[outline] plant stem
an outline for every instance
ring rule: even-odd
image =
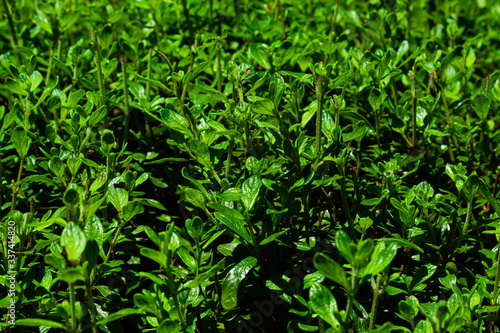
[[[315,152],[315,157],[318,157],[320,154],[321,146],[322,120],[323,98],[323,84],[324,78],[319,74],[316,79],[316,94],[317,102],[316,125],[316,129]]]
[[[111,243],[106,256],[105,260],[99,265],[103,265],[106,264],[109,260],[111,253],[113,249],[117,243],[117,239],[121,232],[125,224],[122,224],[116,231],[115,235]]]
[[[229,179],[230,163],[231,163],[233,148],[234,150],[234,138],[232,137],[231,136],[229,144],[227,160],[226,164],[225,177],[227,179]]]
[[[101,64],[101,58],[97,35],[97,31],[93,29],[92,34],[93,45],[96,57],[96,65],[98,77],[98,80],[99,90],[101,94],[101,101],[99,105],[97,106],[105,105],[105,98],[106,94],[105,89],[103,76]]]
[[[92,293],[92,287],[90,279],[90,273],[89,275],[87,271],[87,275],[85,281],[87,293],[87,300],[89,305],[90,311],[91,321],[93,325],[92,330],[93,333],[97,333],[97,326],[95,326],[96,320],[96,309],[95,304],[93,300]]]
[[[171,265],[172,257],[172,252],[168,247],[170,243],[171,238],[173,231],[174,224],[172,223],[169,228],[167,232],[167,236],[166,243],[167,249],[165,249],[167,253],[167,258],[165,270],[166,272],[169,288],[173,299],[177,314],[181,323],[184,329],[186,325],[186,322],[182,313],[178,299],[177,290],[174,279],[172,275]]]
[[[71,310],[70,308],[71,314],[71,322],[72,320],[71,327],[71,332],[76,332],[77,326],[77,321],[75,307],[75,294],[74,283],[69,283],[69,290],[70,304]]]
[[[126,68],[126,63],[125,58],[122,53],[121,59],[122,67],[123,90],[124,98],[124,102],[125,120],[124,131],[122,143],[122,147],[126,144],[128,137],[129,128],[130,124],[130,111],[128,97],[127,75]],[[151,55],[151,49],[150,51],[149,55],[150,53]],[[149,86],[149,82],[148,80],[148,84]]]
[[[219,41],[217,41],[216,46],[216,54],[217,74],[217,90],[220,92],[222,92],[222,77],[221,58],[221,47],[222,49],[221,42]]]
[[[152,63],[151,65],[152,57],[152,49],[149,49],[148,54],[148,59],[147,72],[147,76],[148,80],[146,84],[146,92],[145,90],[146,97],[150,98],[149,97],[150,89],[150,84],[152,73]]]
[[[17,36],[14,25],[11,13],[6,0],[3,0],[3,3],[5,10],[6,15],[8,20],[9,26],[14,44],[17,48],[18,44],[19,46]],[[15,47],[14,51],[16,54],[19,67],[22,63],[22,60],[20,55],[16,48]]]
[[[279,13],[281,27],[282,33],[282,41],[286,40],[286,33],[283,14],[281,3],[281,1],[280,0],[276,0],[276,7]]]
[[[380,138],[379,120],[379,109],[378,109],[376,110],[375,111],[375,119],[376,135],[377,143],[379,151],[380,154],[382,152]]]
[[[408,76],[410,78],[411,84],[412,104],[412,139],[411,144],[412,142],[412,147],[410,148],[415,149],[416,147],[416,115],[417,101],[417,97],[415,87],[415,75],[412,70],[410,70]]]
[[[379,291],[380,283],[380,276],[377,276],[376,284],[374,289],[373,290],[373,298],[371,312],[370,311],[369,331],[370,331],[374,329],[379,300],[379,295],[380,295]]]
[[[472,206],[472,202],[468,202],[467,211],[466,220],[463,226],[462,234],[462,238],[464,236],[466,232],[471,218],[473,205]]]
[[[333,36],[335,29],[337,19],[338,11],[340,4],[340,0],[336,0],[336,6],[334,12],[334,14],[332,20],[331,27],[329,35],[332,39],[333,42]]]
[[[348,223],[349,233],[352,240],[355,240],[356,238],[353,225],[349,207],[347,199],[346,191],[345,178],[346,177],[345,172],[345,168],[344,161],[342,161],[342,165],[338,165],[338,171],[341,176],[340,180],[341,190],[341,197],[345,212],[347,217]]]
[[[234,10],[235,10],[236,22],[236,32],[239,32],[240,30],[240,15],[239,0],[233,0]]]

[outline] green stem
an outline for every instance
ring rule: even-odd
[[[286,40],[286,31],[284,22],[284,18],[282,9],[281,2],[280,0],[276,0],[276,7],[279,13],[281,27],[282,33],[282,41]]]
[[[341,165],[338,165],[338,171],[341,176],[340,180],[341,190],[341,197],[345,212],[347,217],[348,223],[349,232],[352,240],[355,240],[356,238],[354,229],[347,199],[345,180],[346,176],[345,173],[345,169],[344,160]]]
[[[380,138],[379,120],[379,114],[380,110],[376,109],[378,110],[375,110],[375,119],[376,135],[377,143],[379,151],[380,154],[382,152]]]
[[[152,49],[149,49],[148,54],[148,59],[147,72],[147,76],[148,80],[146,84],[146,92],[145,90],[146,97],[150,98],[149,97],[150,89],[150,83],[152,75],[152,63],[151,65],[152,57]]]
[[[321,131],[322,121],[323,98],[323,84],[324,78],[318,74],[316,81],[316,92],[317,102],[316,125],[316,129],[315,152],[315,157],[318,157],[320,155],[321,145],[321,137],[322,129]]]
[[[221,42],[219,41],[217,41],[216,46],[216,53],[217,73],[217,90],[220,92],[222,92],[222,76],[221,57],[221,47],[222,49]]]
[[[87,292],[87,300],[89,305],[90,311],[91,321],[93,325],[92,330],[93,333],[97,333],[97,326],[95,326],[96,322],[96,309],[95,304],[93,300],[92,293],[92,288],[90,278],[90,274],[87,273],[87,275],[85,281]]]
[[[225,178],[229,180],[230,163],[231,163],[233,148],[234,150],[234,138],[232,137],[231,136],[229,144],[227,160],[225,174]]]
[[[472,202],[469,201],[468,203],[467,210],[466,220],[464,224],[462,232],[462,236],[466,236],[465,235],[467,231],[468,225],[469,225],[472,213],[472,209],[473,207]]]
[[[173,230],[174,224],[172,223],[169,228],[166,241],[167,246],[166,253],[167,251],[167,258],[165,270],[166,272],[169,288],[173,299],[175,308],[180,321],[183,328],[185,328],[186,324],[178,299],[177,289],[175,285],[174,277],[173,277],[171,268],[172,262],[171,264],[172,258],[172,251],[168,247],[169,246]]]
[[[111,243],[109,248],[105,259],[100,265],[102,265],[106,264],[109,260],[111,253],[115,246],[116,246],[118,237],[121,233],[121,231],[123,228],[125,224],[123,224],[117,229],[114,237]]]
[[[333,42],[333,36],[335,29],[337,18],[339,8],[340,4],[340,0],[336,0],[336,5],[334,13],[332,20],[331,27],[329,35],[332,39]]]
[[[71,332],[76,332],[77,328],[77,321],[75,307],[75,301],[76,303],[75,296],[75,290],[74,285],[73,283],[69,283],[69,290],[70,304],[71,310],[70,308],[71,314]]]
[[[417,97],[415,87],[415,74],[410,69],[408,76],[410,78],[411,84],[412,104],[412,142],[411,140],[412,145],[412,149],[416,149],[416,117],[417,101]]]
[[[236,32],[239,32],[240,30],[240,15],[239,0],[233,0],[233,2],[236,18]]]
[[[125,117],[126,117],[125,121],[123,139],[122,143],[122,147],[125,145],[128,139],[128,135],[130,123],[130,112],[128,96],[127,74],[126,69],[126,63],[125,58],[122,54],[121,58],[122,66],[122,70],[123,74],[122,75],[123,83],[124,105]],[[149,82],[148,80],[148,84],[149,86]],[[150,53],[151,55],[151,50]]]
[[[5,10],[6,15],[8,20],[9,26],[14,44],[17,48],[18,44],[19,46],[17,36],[14,25],[11,13],[6,0],[3,0],[3,3]],[[20,55],[17,50],[18,49],[13,49],[16,54],[19,67],[22,63],[22,60]]]
[[[97,31],[93,29],[92,34],[93,45],[96,57],[96,67],[98,76],[98,80],[99,90],[102,96],[101,97],[101,101],[99,105],[99,108],[101,105],[105,105],[105,99],[106,93],[105,89],[103,76],[101,64],[101,58],[99,45],[97,35]]]
[[[377,276],[376,284],[374,289],[373,290],[373,298],[371,312],[370,311],[369,331],[370,331],[374,329],[377,311],[378,307],[379,299],[380,292],[379,294],[380,282],[380,276]]]

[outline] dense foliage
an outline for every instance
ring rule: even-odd
[[[302,1],[86,0],[4,1],[0,30],[0,237],[1,243],[0,282],[7,291],[0,301],[3,330],[34,332],[286,332],[500,332],[499,258],[500,208],[498,194],[500,139],[499,119],[500,2],[493,0],[438,0]]]

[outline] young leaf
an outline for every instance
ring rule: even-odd
[[[390,244],[386,246],[384,243],[379,241],[373,252],[371,259],[364,271],[364,274],[376,275],[385,269],[391,263],[395,256],[397,251],[397,247],[395,243]]]
[[[250,211],[253,207],[258,198],[259,191],[262,184],[262,180],[257,176],[255,175],[245,180],[242,186],[242,199],[244,203],[246,210]]]
[[[324,286],[318,283],[313,283],[310,289],[309,296],[311,306],[314,311],[318,314],[320,318],[324,320],[329,324],[335,329],[340,329],[340,324],[333,314],[338,311],[337,303],[334,297],[330,291]]]
[[[237,305],[237,300],[238,288],[240,283],[246,276],[251,269],[257,265],[257,258],[249,256],[241,261],[235,266],[230,270],[224,281],[222,285],[222,295],[221,302],[223,307],[227,311],[234,309]]]
[[[69,261],[79,260],[85,248],[87,240],[85,235],[78,225],[72,222],[70,222],[63,231],[61,235],[60,243],[65,249]]]
[[[28,152],[31,141],[31,140],[28,136],[24,128],[20,126],[17,126],[12,132],[11,139],[18,154],[21,158],[25,158]]]
[[[350,290],[346,274],[342,266],[332,259],[328,257],[322,253],[317,253],[314,257],[313,261],[314,265],[322,274],[343,287],[348,291]]]
[[[109,200],[115,208],[118,211],[122,210],[124,206],[128,203],[128,200],[129,196],[128,191],[123,188],[117,188],[112,185],[108,188],[108,196]]]
[[[128,222],[129,221],[136,215],[140,214],[144,212],[144,208],[142,204],[138,201],[134,200],[123,207],[121,214],[121,216],[124,222]]]

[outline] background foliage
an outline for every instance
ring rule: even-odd
[[[3,330],[30,331],[284,332],[499,332],[499,223],[498,178],[500,84],[498,79],[500,3],[494,0],[306,1],[193,1],[151,0],[107,1],[3,1],[3,19],[0,23],[0,234],[1,244],[0,283],[8,290],[11,271],[15,271],[15,326],[3,311]],[[0,300],[3,310],[12,303],[8,294]]]

